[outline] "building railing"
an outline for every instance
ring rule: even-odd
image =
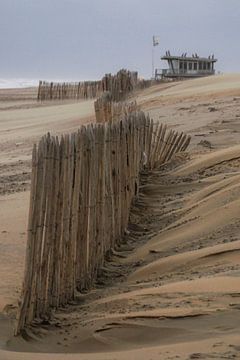
[[[156,69],[155,72],[155,76],[174,76],[183,75],[187,76],[206,75],[211,75],[215,74],[215,70],[214,69],[198,70],[179,69],[173,69],[175,70],[169,69]]]

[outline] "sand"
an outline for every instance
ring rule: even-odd
[[[143,175],[139,202],[132,207],[128,234],[123,245],[118,249],[102,270],[98,282],[91,292],[80,295],[73,304],[55,313],[51,324],[31,329],[22,337],[12,338],[12,329],[23,275],[29,193],[31,147],[47,130],[55,134],[74,131],[82,124],[94,120],[93,101],[39,104],[34,101],[36,89],[16,90],[0,90],[0,97],[0,250],[0,360],[27,360],[126,359],[240,359],[240,216],[240,75],[232,74],[160,85],[139,92],[136,97],[142,108],[150,113],[155,121],[160,121],[179,131],[185,131],[192,135],[192,142],[188,152],[180,155],[148,176]]]

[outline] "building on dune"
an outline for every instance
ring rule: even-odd
[[[184,53],[180,56],[175,56],[170,54],[170,51],[167,51],[165,55],[160,59],[168,61],[168,69],[155,69],[155,78],[174,78],[172,79],[181,78],[191,78],[209,76],[215,74],[214,66],[217,61],[213,54],[207,57],[199,57],[196,53],[191,56],[187,56],[187,53]]]

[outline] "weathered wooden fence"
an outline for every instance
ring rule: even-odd
[[[138,193],[140,171],[143,167],[152,168],[170,159],[174,153],[185,150],[191,138],[173,131],[166,132],[166,126],[155,124],[142,112],[135,112],[125,116],[121,121],[82,126],[78,132],[59,138],[48,135],[43,137],[37,146],[33,147],[32,164],[32,174],[29,217],[25,270],[21,302],[16,333],[36,320],[48,319],[52,309],[62,306],[73,300],[76,292],[91,287],[104,261],[105,254],[116,245],[120,243],[128,223],[131,203]]]
[[[183,133],[184,132],[179,133],[173,130],[167,131],[167,126],[160,123],[153,124],[153,122],[151,122],[150,126],[152,134],[152,137],[149,150],[148,151],[148,169],[152,169],[156,168],[170,160],[174,154],[185,151],[189,145],[191,140],[190,136]]]
[[[111,92],[114,101],[119,101],[124,99],[131,91],[135,89],[138,83],[138,76],[137,72],[133,72],[122,69],[116,75],[106,74],[101,80],[97,81],[89,81],[69,83],[60,83],[40,81],[38,89],[38,100],[42,101],[51,100],[81,99],[89,99],[99,97],[103,92],[107,91]]]
[[[80,99],[90,99],[98,97],[102,94],[102,86],[101,81],[92,81],[76,82],[72,83],[68,82],[59,83],[57,82],[53,82],[39,81],[38,92],[37,100],[41,101],[56,100]]]
[[[112,99],[112,100],[116,102],[125,100],[129,93],[133,91],[137,87],[138,83],[138,74],[137,72],[133,72],[122,69],[115,75],[107,74],[103,77],[102,81],[103,87],[103,92],[107,91],[111,93]]]
[[[133,112],[135,112],[140,109],[137,105],[136,101],[127,102],[121,101],[122,102],[117,102],[113,101],[111,93],[107,92],[106,92],[94,102],[95,113],[96,121],[97,123],[110,122],[118,121],[123,116],[125,116]]]

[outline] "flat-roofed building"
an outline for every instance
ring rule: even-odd
[[[175,56],[171,55],[169,51],[167,51],[165,56],[161,57],[161,60],[167,60],[169,68],[160,70],[158,69],[155,70],[155,78],[159,77],[178,78],[183,78],[200,77],[207,76],[215,74],[214,64],[216,63],[217,59],[212,55],[208,57],[200,57],[196,54],[192,54],[192,56],[187,56],[187,53],[185,53],[180,56]]]

